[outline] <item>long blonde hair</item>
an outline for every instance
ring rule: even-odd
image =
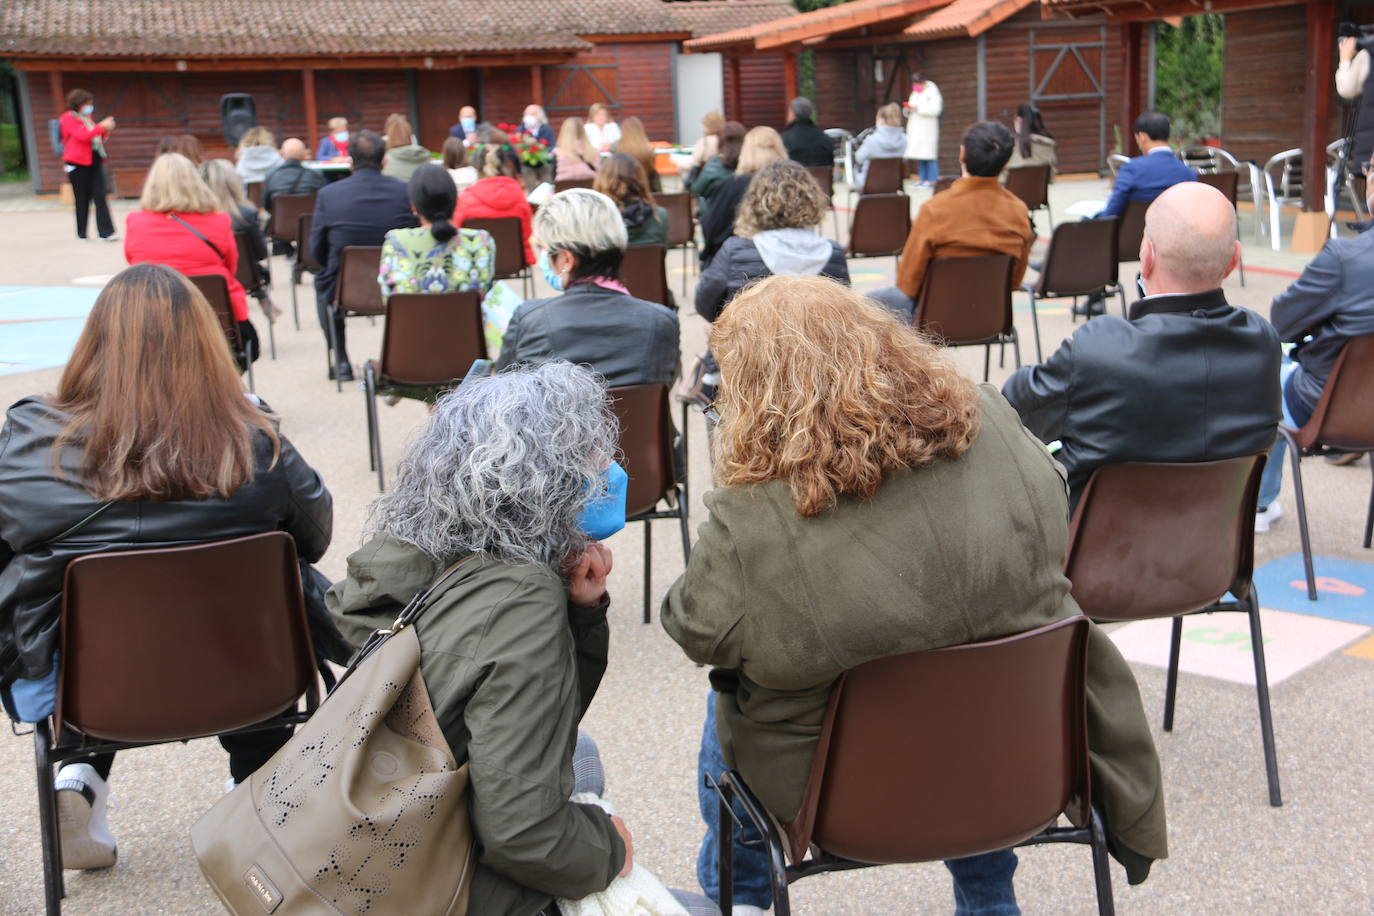
[[[722,380],[718,402],[722,419],[715,438],[715,478],[718,486],[738,486],[779,480],[787,483],[795,510],[803,517],[813,517],[832,507],[841,495],[865,501],[875,495],[886,474],[961,456],[976,438],[979,420],[977,386],[959,373],[939,348],[876,304],[838,283],[822,277],[778,277],[766,278],[741,292],[710,328],[710,348],[721,368]]]
[[[629,154],[635,158],[643,168],[646,176],[656,174],[656,151],[652,146],[642,122],[638,117],[631,116],[624,119],[620,124],[621,136],[616,148],[616,152]]]
[[[585,139],[584,121],[580,118],[575,116],[570,116],[562,121],[557,138],[556,147],[565,156],[578,159],[595,168],[597,164],[597,156],[589,147]]]
[[[140,205],[144,211],[159,212],[204,213],[220,210],[220,205],[190,159],[179,153],[164,153],[156,158],[147,175],[140,198]]]
[[[757,171],[772,162],[788,158],[788,153],[778,132],[771,127],[759,126],[748,131],[744,138],[743,144],[735,170],[736,174],[749,174]]]
[[[201,164],[199,172],[208,187],[219,203],[219,208],[227,213],[234,219],[238,219],[238,207],[256,208],[245,196],[241,180],[232,164],[227,159],[209,159]]]
[[[267,128],[260,125],[255,125],[244,132],[236,149],[236,157],[248,148],[259,146],[275,147],[276,143],[273,133]]]
[[[270,417],[248,402],[218,319],[201,293],[182,275],[168,267],[146,263],[128,267],[112,279],[99,294],[60,380],[54,404],[70,418],[54,444],[54,462],[67,442],[83,446],[82,483],[98,499],[159,500],[227,498],[255,476],[254,436],[260,432],[270,439],[274,463],[281,446]]]

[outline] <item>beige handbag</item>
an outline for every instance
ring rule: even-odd
[[[265,765],[213,806],[191,829],[192,845],[204,875],[232,914],[249,914],[466,914],[472,872],[473,844],[466,800],[468,765],[458,766],[435,718],[420,671],[421,652],[413,623],[426,601],[460,566],[448,569],[431,588],[414,598],[388,630],[375,631],[318,710]]]

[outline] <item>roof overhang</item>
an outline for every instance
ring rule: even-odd
[[[965,37],[976,37],[1032,5],[1037,0],[954,0],[954,2],[922,18],[902,31],[904,36],[925,40]]]
[[[1302,0],[1041,0],[1042,18],[1078,18],[1103,15],[1112,22],[1133,22],[1161,20],[1176,17],[1212,13],[1224,13],[1302,4]]]
[[[815,44],[845,33],[868,29],[870,34],[887,32],[899,34],[912,18],[922,13],[947,4],[950,0],[855,0],[853,2],[786,17],[762,24],[701,37],[685,43],[684,50],[688,52],[722,52],[777,51]]]

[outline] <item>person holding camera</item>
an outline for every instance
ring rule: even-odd
[[[1370,53],[1364,46],[1368,40],[1358,28],[1345,23],[1341,28],[1341,36],[1338,47],[1339,61],[1335,76],[1335,83],[1338,94],[1343,98],[1355,102],[1357,108],[1348,159],[1356,173],[1361,171],[1374,152],[1374,94],[1365,94],[1364,90],[1370,70]]]

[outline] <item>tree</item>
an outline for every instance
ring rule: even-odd
[[[1224,34],[1223,17],[1219,13],[1186,17],[1178,28],[1160,23],[1156,36],[1156,74],[1155,108],[1171,116],[1174,137],[1184,140],[1218,136],[1220,132],[1221,73]]]

